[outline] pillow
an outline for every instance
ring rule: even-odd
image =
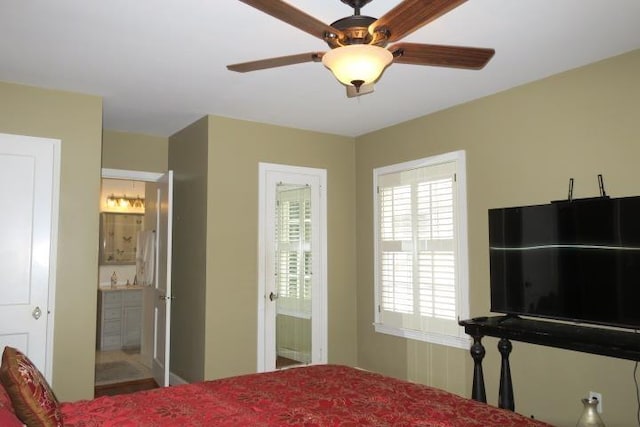
[[[57,427],[63,425],[62,416],[59,403],[45,379],[40,372],[27,357],[17,349],[6,346],[2,355],[2,363],[0,367],[0,380],[10,397],[16,414],[20,420],[29,426]]]
[[[0,381],[0,409],[5,408],[13,413],[15,412],[12,405],[10,397]],[[2,425],[1,423],[0,426]]]
[[[0,406],[0,426],[5,427],[23,427],[24,425],[16,416],[11,410],[4,406]]]

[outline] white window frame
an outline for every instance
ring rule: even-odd
[[[456,285],[456,311],[457,319],[465,319],[469,317],[468,247],[467,228],[466,163],[465,151],[462,150],[377,168],[373,172],[374,232],[374,313],[374,327],[376,332],[469,350],[470,346],[470,339],[464,332],[463,327],[457,326],[455,333],[440,333],[399,327],[384,323],[381,314],[381,272],[379,251],[380,231],[379,194],[378,195],[379,177],[384,175],[447,163],[455,163],[456,205],[457,256]]]

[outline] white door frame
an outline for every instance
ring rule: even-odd
[[[320,257],[318,270],[313,272],[319,286],[314,286],[312,300],[312,364],[327,363],[327,311],[327,232],[326,228],[327,220],[327,185],[325,169],[303,167],[266,163],[260,162],[259,167],[259,189],[258,284],[258,316],[257,351],[257,371],[262,372],[276,368],[266,364],[268,347],[274,345],[273,340],[266,336],[271,330],[266,323],[267,310],[266,305],[268,296],[267,283],[268,266],[267,239],[272,235],[272,229],[269,225],[268,196],[269,191],[276,192],[275,185],[272,189],[267,188],[269,180],[275,175],[306,176],[319,181],[319,222],[322,231],[319,233]]]
[[[163,173],[150,172],[129,170],[113,169],[107,168],[102,168],[102,178],[113,179],[133,180],[138,181],[155,182],[163,176]]]
[[[51,221],[51,237],[49,261],[50,262],[49,269],[48,312],[46,359],[45,364],[45,378],[53,385],[53,360],[54,322],[56,294],[58,232],[60,191],[61,161],[61,140],[55,139],[49,139],[53,145],[53,163]]]

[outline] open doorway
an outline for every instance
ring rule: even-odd
[[[150,352],[143,341],[145,326],[152,322],[152,311],[145,307],[145,291],[152,279],[145,272],[144,266],[153,264],[152,254],[148,237],[144,232],[145,208],[145,181],[103,178],[101,187],[100,210],[99,266],[97,294],[98,304],[96,336],[95,379],[95,396],[152,388],[156,386],[152,376]]]
[[[170,367],[172,290],[171,286],[173,217],[173,171],[162,173],[108,169],[102,169],[102,178],[130,182],[144,182],[144,204],[140,193],[127,197],[125,192],[121,198],[107,193],[103,197],[106,202],[116,200],[137,209],[144,205],[144,212],[126,212],[135,221],[121,217],[111,218],[111,224],[102,218],[101,236],[110,233],[118,242],[108,246],[104,242],[100,255],[108,261],[110,256],[116,259],[135,259],[135,272],[133,278],[119,278],[117,270],[107,270],[109,290],[113,279],[116,289],[124,284],[122,295],[99,300],[104,304],[113,303],[112,311],[99,309],[98,322],[106,322],[120,315],[120,323],[114,322],[109,325],[120,338],[113,338],[115,349],[133,349],[139,341],[139,357],[144,365],[151,368],[153,380],[157,386],[169,386],[171,382]],[[138,320],[141,310],[142,314],[141,328],[136,328],[135,320],[128,321],[129,317]],[[103,333],[104,328],[99,324],[97,334]],[[98,349],[101,344],[101,335],[98,335]],[[126,224],[112,224],[117,220]]]

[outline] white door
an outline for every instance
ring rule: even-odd
[[[259,258],[258,371],[268,371],[293,364],[326,363],[327,330],[326,281],[326,170],[260,163]],[[283,366],[278,361],[286,361]]]
[[[60,140],[0,134],[0,198],[3,202],[0,214],[0,352],[6,345],[18,348],[28,356],[49,381],[51,381],[52,359],[53,314],[55,290],[55,260],[57,241],[57,223]]]
[[[154,285],[154,335],[152,369],[154,378],[157,384],[163,386],[168,386],[170,379],[170,332],[171,310],[171,263],[172,241],[172,214],[173,192],[173,171],[168,171],[155,183],[147,184],[152,188],[156,188],[157,200],[156,204],[157,226],[155,235],[156,239],[156,271]]]

